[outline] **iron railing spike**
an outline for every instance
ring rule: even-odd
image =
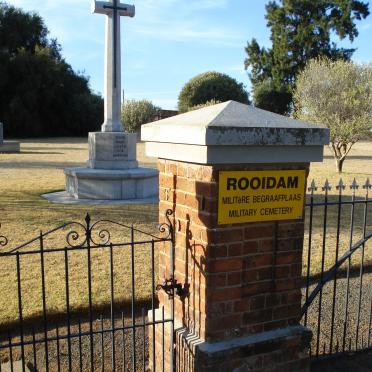
[[[338,184],[336,187],[337,190],[345,190],[346,187],[341,177]]]
[[[369,178],[367,178],[365,184],[363,185],[363,189],[371,189],[372,187],[371,183],[370,182]]]
[[[87,213],[85,219],[85,223],[86,221],[87,226],[89,226],[91,219],[91,218],[89,214],[90,213]]]
[[[350,187],[350,189],[355,190],[359,188],[359,186],[356,180],[356,179],[355,177]]]
[[[328,177],[325,182],[323,187],[322,188],[323,191],[327,191],[331,190],[331,186],[328,180]]]
[[[313,179],[310,185],[310,187],[308,187],[308,191],[312,192],[317,191],[317,187],[314,179]]]

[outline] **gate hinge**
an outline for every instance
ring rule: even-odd
[[[177,279],[171,278],[169,279],[165,279],[163,283],[164,284],[158,284],[156,288],[158,290],[163,290],[168,294],[168,298],[173,298],[175,292],[180,298],[184,298],[188,293],[188,292],[185,285],[185,288],[181,283],[177,283]]]

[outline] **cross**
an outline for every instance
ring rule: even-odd
[[[135,9],[134,5],[124,4],[117,0],[107,1],[100,1],[92,0],[92,12],[106,15],[105,66],[105,85],[104,89],[105,111],[105,118],[102,127],[102,132],[119,132],[123,131],[121,123],[121,64],[120,41],[120,17],[125,16],[134,17],[135,13]]]

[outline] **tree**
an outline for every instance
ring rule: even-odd
[[[0,97],[0,121],[5,123],[5,135],[9,136],[28,137],[32,136],[85,135],[88,131],[98,129],[103,121],[103,102],[101,97],[92,93],[89,87],[89,80],[86,76],[74,72],[70,65],[62,58],[60,45],[55,39],[48,40],[48,31],[41,17],[34,13],[28,13],[4,3],[0,3]]]
[[[262,109],[276,113],[283,114],[283,108],[285,108],[285,112],[290,111],[290,106],[292,98],[291,92],[285,87],[279,87],[277,90],[273,85],[272,80],[266,80],[261,83],[256,85],[253,97],[254,105]]]
[[[141,125],[150,122],[156,113],[159,109],[151,101],[143,99],[145,100],[129,100],[124,103],[122,109],[122,120],[125,130],[129,132],[136,132],[140,130]]]
[[[178,98],[178,107],[180,112],[188,112],[192,107],[205,104],[210,101],[221,102],[232,100],[248,104],[249,102],[248,94],[245,90],[243,84],[238,82],[234,79],[225,74],[213,71],[200,74],[194,77],[183,86]]]
[[[342,172],[344,162],[353,145],[365,135],[372,126],[372,64],[366,65],[358,65],[348,61],[332,61],[328,59],[311,60],[304,71],[300,73],[296,82],[296,89],[294,93],[295,111],[295,116],[300,119],[326,125],[330,130],[330,145],[333,151],[338,172]]]
[[[331,41],[331,35],[335,34],[341,39],[347,38],[352,42],[358,35],[355,21],[365,18],[369,15],[368,3],[356,0],[280,0],[278,1],[270,1],[266,7],[266,13],[267,26],[270,27],[272,47],[268,49],[261,47],[255,39],[248,43],[245,49],[247,56],[245,60],[245,67],[249,72],[254,97],[260,96],[260,100],[254,100],[255,105],[262,108],[272,105],[271,100],[275,99],[275,112],[285,114],[291,111],[292,93],[296,76],[305,66],[309,60],[319,57],[327,57],[333,60],[350,60],[355,49],[338,48],[336,44]],[[261,88],[264,83],[264,87],[271,86],[269,90]],[[260,94],[256,94],[256,89],[260,90]]]

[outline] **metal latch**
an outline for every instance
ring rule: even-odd
[[[177,279],[176,279],[172,278],[164,280],[163,284],[158,284],[156,288],[158,290],[164,290],[168,295],[169,299],[173,298],[175,292],[177,296],[181,297],[179,298],[184,298],[188,293],[187,289],[180,283],[177,283]]]

